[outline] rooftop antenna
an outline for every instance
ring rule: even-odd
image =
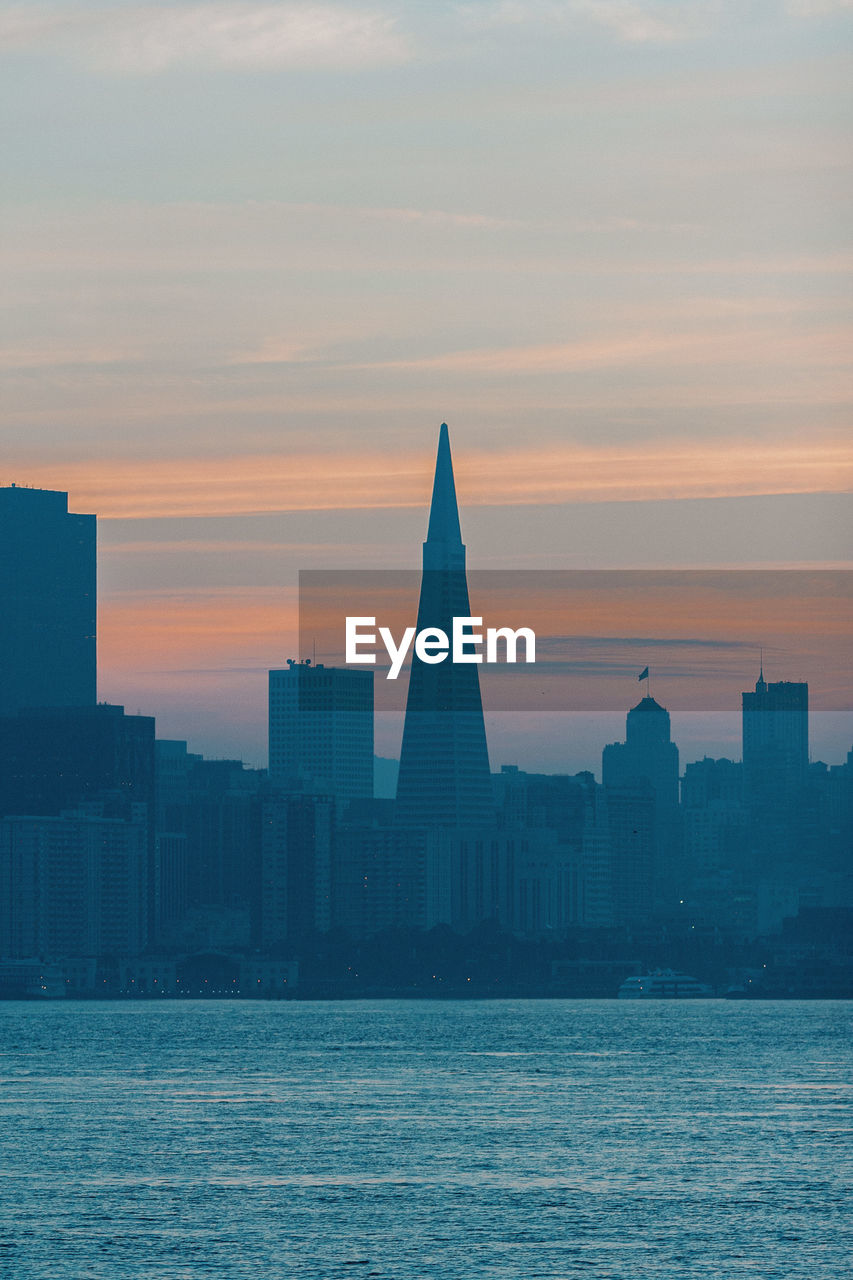
[[[763,672],[763,646],[760,646],[760,672],[759,679],[756,685],[756,692],[766,690],[766,684]]]

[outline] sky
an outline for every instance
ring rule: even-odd
[[[848,0],[478,0],[471,3],[139,3],[0,3],[0,104],[7,126],[3,142],[0,481],[69,490],[71,509],[100,515],[100,696],[157,716],[160,736],[188,738],[192,749],[264,762],[266,672],[294,651],[298,569],[418,566],[438,423],[449,421],[471,568],[850,567],[853,520],[851,422],[851,111],[853,4]],[[596,732],[553,720],[513,741],[511,728],[494,729],[492,761],[574,769],[597,764]],[[675,718],[683,756],[737,752],[737,708],[720,708],[718,729]],[[850,717],[815,720],[814,749],[838,761],[853,742]],[[819,699],[821,671],[795,669],[784,649],[772,655],[769,678],[806,679]],[[379,749],[393,755],[395,729],[381,726]],[[744,650],[744,689],[754,682],[754,653]]]

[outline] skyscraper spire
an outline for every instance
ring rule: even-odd
[[[491,780],[477,665],[447,662],[428,664],[413,656],[410,676],[397,793],[397,823],[412,826],[484,826],[494,818]],[[453,617],[469,616],[470,610],[465,565],[447,425],[441,424],[427,537],[423,547],[423,568],[416,629],[438,628],[451,635]]]
[[[449,560],[458,547],[462,547],[462,542],[455,485],[447,424],[442,422],[440,429],[427,537],[427,543],[438,552],[446,549]],[[429,567],[457,567],[450,564],[442,565],[437,564]]]

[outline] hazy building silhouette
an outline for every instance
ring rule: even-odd
[[[645,778],[629,784],[605,786],[607,822],[610,847],[611,892],[613,920],[616,924],[634,923],[649,917],[655,909],[656,857],[656,799],[654,789]]]
[[[452,663],[450,656],[435,665],[423,662],[413,653],[412,657],[397,790],[397,821],[399,825],[433,827],[486,826],[494,822],[495,813],[477,664]],[[416,629],[437,628],[451,636],[453,617],[470,616],[464,545],[462,541],[447,425],[441,424],[427,536],[423,549],[423,569]]]
[[[373,673],[361,670],[328,667],[309,662],[290,662],[286,668],[269,671],[269,771],[271,780],[280,787],[330,796],[340,803],[373,797]]]
[[[0,819],[0,955],[12,958],[40,957],[51,961],[71,957],[136,956],[148,942],[148,841],[146,805],[137,805],[126,820],[104,817],[104,806],[92,803],[56,816],[14,816]]]
[[[67,492],[0,486],[0,715],[9,715],[22,708],[37,706],[77,706],[96,703],[96,516],[69,513]]]
[[[104,805],[104,817],[127,820],[144,805],[147,855],[147,927],[156,932],[159,915],[160,885],[154,826],[156,807],[154,738],[156,725],[152,717],[126,715],[122,706],[97,704],[89,706],[30,709],[0,720],[0,815],[54,816],[93,800]]]
[[[126,715],[122,706],[98,704],[78,707],[37,707],[0,720],[0,815],[21,814],[54,815],[106,790],[129,802],[145,802],[153,828],[155,810],[154,718]]]
[[[430,929],[439,923],[451,923],[451,872],[448,833],[438,828],[405,828],[390,826],[346,824],[336,834],[333,867],[333,924],[355,938],[367,937],[390,928]]]
[[[187,782],[187,898],[189,907],[199,909],[213,908],[242,912],[247,923],[257,880],[260,839],[260,790],[262,775],[260,771],[247,769],[240,760],[200,760],[190,767]]]
[[[740,876],[747,870],[748,832],[748,813],[743,804],[743,771],[741,763],[725,759],[706,759],[688,764],[682,780],[681,793],[686,867],[689,875],[700,878],[723,872]]]
[[[296,793],[282,794],[271,793],[265,796],[262,806],[260,873],[253,932],[256,944],[264,951],[276,950],[302,942],[312,934],[327,932],[331,928],[332,860],[335,826],[335,805],[331,798]]]
[[[743,692],[742,698],[743,767],[745,796],[748,802],[783,804],[805,784],[808,768],[808,684],[789,682],[766,683],[762,668],[754,692]]]
[[[778,883],[797,886],[810,893],[806,880],[810,878],[808,850],[813,846],[816,833],[812,814],[806,800],[808,773],[808,685],[804,683],[765,681],[762,668],[754,692],[743,692],[742,699],[744,801],[750,817],[750,859],[756,872]]]
[[[671,742],[670,713],[653,698],[646,696],[627,713],[625,742],[606,745],[602,758],[602,777],[608,796],[608,807],[613,817],[612,847],[615,901],[645,900],[645,891],[639,895],[639,868],[651,857],[648,868],[650,904],[664,908],[675,895],[680,848],[679,811],[679,756],[677,746]],[[627,895],[617,887],[623,861],[633,887]],[[631,796],[635,798],[637,809],[636,823],[630,819]],[[649,793],[652,798],[651,826],[647,810]],[[620,841],[628,841],[623,849]]]

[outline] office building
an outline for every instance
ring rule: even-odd
[[[104,817],[103,807],[94,802],[56,816],[14,816],[0,819],[0,955],[9,958],[117,957],[138,955],[148,943],[148,856],[146,806],[134,806],[127,820]]]
[[[280,788],[330,796],[342,806],[353,800],[373,797],[373,673],[361,670],[328,667],[305,660],[269,672],[269,771],[271,780]]]
[[[680,866],[679,757],[677,746],[671,742],[670,713],[652,697],[646,696],[626,714],[626,742],[606,745],[602,758],[602,777],[613,822],[612,849],[615,899],[626,909],[629,902],[639,901],[639,868],[646,856],[644,841],[648,840],[650,889],[649,905],[664,909],[677,897],[682,871]],[[617,883],[621,861],[631,869],[632,888],[622,893]],[[630,816],[632,797],[637,806],[636,822],[632,822]],[[649,796],[652,802],[651,815],[647,813]],[[619,841],[628,841],[623,850]]]
[[[29,707],[93,705],[96,701],[96,516],[69,513],[67,493],[14,486],[0,487],[0,716],[8,716]]]
[[[742,697],[742,721],[744,792],[747,803],[784,804],[804,786],[808,769],[808,684],[784,681],[771,683],[765,681],[762,667],[754,692],[743,692]]]

